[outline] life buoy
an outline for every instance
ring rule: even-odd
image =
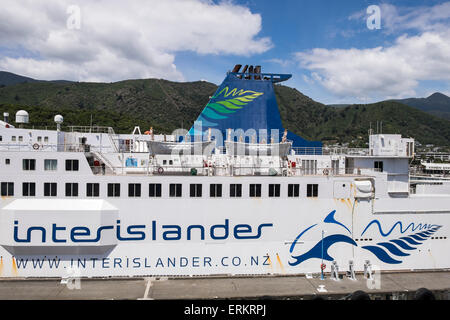
[[[38,143],[34,143],[36,144],[33,144],[33,148],[34,150],[38,150],[40,147]]]
[[[417,290],[414,297],[414,300],[434,300],[436,299],[433,293],[429,289],[423,288],[421,288]]]
[[[325,270],[326,268],[326,264],[321,264],[320,268],[321,266],[321,270]]]
[[[161,174],[165,173],[164,172],[164,169],[161,167],[158,168],[158,173]]]
[[[355,291],[351,296],[351,300],[371,300],[369,294],[361,290],[357,290],[359,291]]]
[[[324,175],[328,175],[329,173],[328,169],[324,169],[323,172]]]

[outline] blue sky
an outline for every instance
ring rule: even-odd
[[[274,46],[269,50],[263,53],[245,57],[233,55],[206,55],[202,56],[192,53],[184,52],[177,55],[176,61],[178,66],[183,72],[188,80],[203,79],[220,84],[223,77],[223,71],[230,69],[235,63],[262,65],[265,72],[293,73],[293,78],[286,85],[296,88],[303,93],[323,103],[340,103],[369,102],[391,97],[380,95],[371,96],[369,91],[366,97],[353,97],[336,95],[317,83],[309,83],[304,80],[303,75],[310,76],[311,71],[300,66],[294,59],[294,53],[306,51],[316,48],[335,49],[348,49],[352,48],[365,49],[375,48],[380,46],[387,47],[391,46],[399,36],[406,34],[411,36],[420,35],[422,30],[412,28],[386,31],[383,25],[383,11],[381,11],[381,29],[369,30],[366,24],[366,20],[369,16],[365,10],[371,5],[390,4],[408,12],[431,7],[447,2],[434,0],[418,0],[388,1],[378,2],[362,0],[350,0],[340,1],[318,0],[314,1],[300,0],[260,1],[253,0],[247,1],[233,1],[247,7],[254,13],[260,14],[262,18],[262,29],[259,36],[270,37]],[[449,80],[421,80],[414,92],[419,96],[424,96],[436,91],[449,92]],[[359,19],[349,18],[359,12],[365,15]],[[449,21],[447,17],[446,22],[449,27]]]
[[[141,78],[162,78],[175,81],[189,81],[204,80],[220,84],[226,72],[236,64],[263,65],[263,72],[292,73],[293,77],[286,84],[322,103],[366,103],[393,98],[424,97],[438,91],[450,96],[450,1],[422,0],[377,1],[355,0],[336,1],[328,0],[138,0],[35,0],[2,0],[3,5],[0,14],[0,69],[43,80],[62,79],[80,81],[108,82]],[[373,5],[380,9],[381,28],[372,30],[367,27],[367,8]]]

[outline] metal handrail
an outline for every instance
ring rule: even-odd
[[[249,77],[252,80],[263,80],[267,81],[270,80],[271,82],[276,83],[285,81],[289,80],[292,76],[291,74],[283,74],[263,73],[254,73],[245,72],[247,73],[236,72],[238,73],[233,72],[229,72],[229,74],[242,77],[242,79],[245,79],[245,77]]]
[[[37,152],[42,151],[65,152],[85,152],[94,151],[106,153],[103,151],[108,150],[113,148],[109,145],[95,146],[90,145],[76,144],[42,144],[36,143],[32,144],[28,143],[0,143],[0,151],[35,151]]]
[[[363,148],[353,148],[337,147],[333,148],[325,147],[292,147],[291,149],[296,153],[294,154],[303,155],[370,155],[369,149]]]
[[[210,175],[215,176],[272,176],[269,170],[273,169],[277,172],[277,176],[290,176],[294,177],[305,176],[366,176],[381,172],[380,169],[370,168],[306,168],[298,167],[292,168],[285,166],[255,166],[251,164],[234,165],[220,165],[204,166],[204,164],[171,165],[151,164],[144,166],[135,167],[129,166],[112,166],[111,164],[105,168],[105,175],[128,175],[136,174],[159,175],[182,175],[190,174],[192,169],[196,169],[196,176],[206,176]],[[101,166],[92,166],[91,168],[94,174],[98,175],[103,174]],[[216,174],[220,171],[221,174]]]
[[[98,126],[68,126],[68,127],[71,132],[88,133],[109,133],[112,129],[112,127]]]

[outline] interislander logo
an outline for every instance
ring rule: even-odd
[[[197,121],[201,121],[203,126],[208,127],[214,127],[218,125],[217,121],[229,118],[233,114],[242,109],[248,104],[264,94],[263,92],[259,92],[234,88],[231,91],[228,86],[213,96],[199,117]]]
[[[293,254],[295,248],[297,244],[304,234],[314,229],[318,230],[318,224],[313,225],[307,228],[300,233],[297,237],[292,244],[290,248],[290,252],[294,262],[289,261],[289,265],[296,266],[307,260],[314,258],[323,259],[327,261],[332,261],[335,259],[328,254],[329,248],[334,245],[338,243],[348,243],[357,247],[357,243],[351,238],[351,233],[349,229],[344,225],[336,220],[334,216],[337,210],[333,210],[323,221],[325,223],[330,223],[338,225],[350,234],[350,236],[343,234],[336,234],[325,237],[319,242],[315,245],[307,252],[303,254],[295,256]]]
[[[442,227],[437,225],[418,223],[420,224],[411,223],[404,228],[402,222],[398,221],[390,228],[388,232],[384,232],[378,220],[372,220],[365,228],[361,235],[362,237],[370,227],[377,226],[379,232],[382,237],[388,237],[398,227],[399,231],[403,236],[397,239],[392,239],[385,241],[379,242],[375,245],[362,246],[361,248],[369,251],[375,255],[379,260],[388,264],[398,264],[413,251]],[[323,223],[338,225],[343,230],[343,234],[334,234],[325,237],[305,253],[298,255],[294,255],[294,250],[299,242],[305,234],[315,231],[319,231],[318,224],[310,226],[301,232],[295,239],[290,248],[290,252],[292,260],[288,263],[292,266],[296,266],[310,259],[316,258],[331,261],[336,260],[327,251],[334,245],[340,243],[347,243],[354,246],[359,246],[354,240],[351,232],[348,227],[335,219],[336,210],[334,210],[323,219]],[[420,231],[409,235],[405,235],[407,231],[413,232]]]
[[[152,221],[150,225],[134,225],[122,226],[120,220],[117,220],[115,225],[102,225],[97,227],[79,226],[68,227],[54,223],[50,226],[22,226],[18,220],[14,220],[13,240],[18,243],[96,243],[101,241],[105,237],[112,235],[119,241],[135,241],[150,240],[154,241],[159,240],[169,241],[188,240],[204,240],[208,238],[212,240],[225,240],[229,238],[233,238],[237,240],[243,240],[258,239],[262,237],[264,231],[268,228],[274,227],[272,223],[265,223],[254,226],[247,224],[238,224],[232,225],[229,219],[225,219],[224,223],[209,226],[197,225],[179,226],[181,225],[161,225],[156,221]]]

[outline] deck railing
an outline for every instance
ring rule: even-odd
[[[32,144],[28,143],[0,143],[0,151],[19,151],[23,152],[28,151],[33,151],[40,152],[38,151],[51,152],[86,152],[95,151],[105,153],[109,153],[114,152],[112,145],[95,146],[79,144],[42,144],[36,143]]]
[[[368,168],[291,168],[285,167],[242,165],[220,166],[214,166],[206,167],[203,165],[195,164],[179,166],[175,165],[163,165],[155,164],[144,166],[135,167],[119,166],[112,166],[109,164],[103,168],[100,166],[91,166],[92,172],[96,175],[148,175],[171,176],[181,175],[204,176],[277,176],[291,177],[308,176],[372,176],[380,172],[380,169]]]
[[[310,147],[292,147],[291,149],[298,155],[356,155],[365,156],[369,155],[369,149],[359,148],[334,147],[322,147],[318,148]]]
[[[109,133],[114,130],[111,128],[113,127],[97,126],[68,126],[68,128],[70,132],[85,133]]]

